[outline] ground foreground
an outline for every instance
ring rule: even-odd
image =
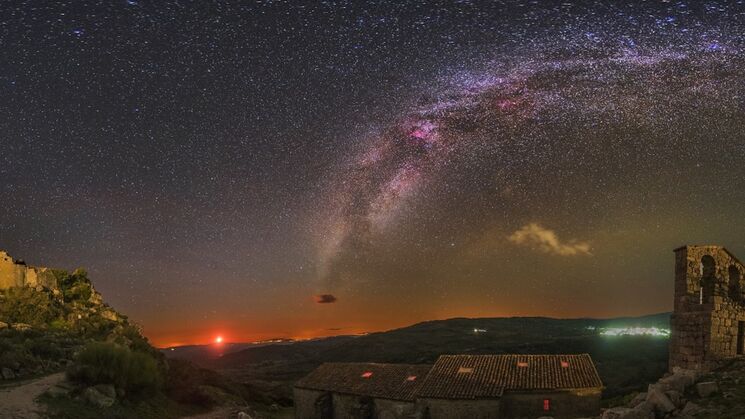
[[[0,389],[0,418],[9,419],[20,419],[37,418],[42,417],[46,409],[43,404],[38,403],[36,399],[44,393],[64,380],[64,373],[58,373],[41,378],[28,381],[17,385],[2,387]]]

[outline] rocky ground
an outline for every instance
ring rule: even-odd
[[[639,393],[627,405],[607,409],[600,418],[605,419],[659,419],[670,418],[691,419],[695,418],[716,419],[745,419],[745,359],[736,359],[727,362],[711,372],[702,375],[696,372],[678,369],[662,378],[656,383],[649,385],[647,392]]]

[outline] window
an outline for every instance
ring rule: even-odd
[[[549,411],[550,409],[550,399],[544,399],[543,402],[543,410],[545,411]]]
[[[469,367],[461,367],[458,369],[458,373],[462,373],[460,374],[467,373],[471,373],[473,372],[473,368]]]
[[[363,378],[367,378],[365,379],[372,377],[373,373],[374,372],[366,371],[368,372],[364,372],[361,376]]]
[[[567,361],[561,361],[561,367],[564,368],[568,368],[569,366],[569,362]]]
[[[729,297],[734,301],[741,301],[741,288],[740,283],[741,275],[739,269],[734,265],[729,266]]]
[[[518,361],[517,366],[521,368],[525,368],[528,367],[528,362],[519,362]]]
[[[704,255],[701,260],[701,271],[700,294],[700,298],[699,303],[704,304],[702,303],[708,302],[714,293],[715,281],[716,263],[713,257],[709,255]]]
[[[407,382],[408,381],[412,382],[416,380],[418,378],[415,376],[410,376],[407,378]]]

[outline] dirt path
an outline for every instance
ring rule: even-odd
[[[57,373],[12,387],[0,388],[0,418],[16,419],[39,418],[45,408],[34,401],[35,399],[47,390],[60,382],[64,379],[64,373]]]

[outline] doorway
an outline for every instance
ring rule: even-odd
[[[738,321],[737,346],[737,355],[741,355],[745,354],[745,321]]]

